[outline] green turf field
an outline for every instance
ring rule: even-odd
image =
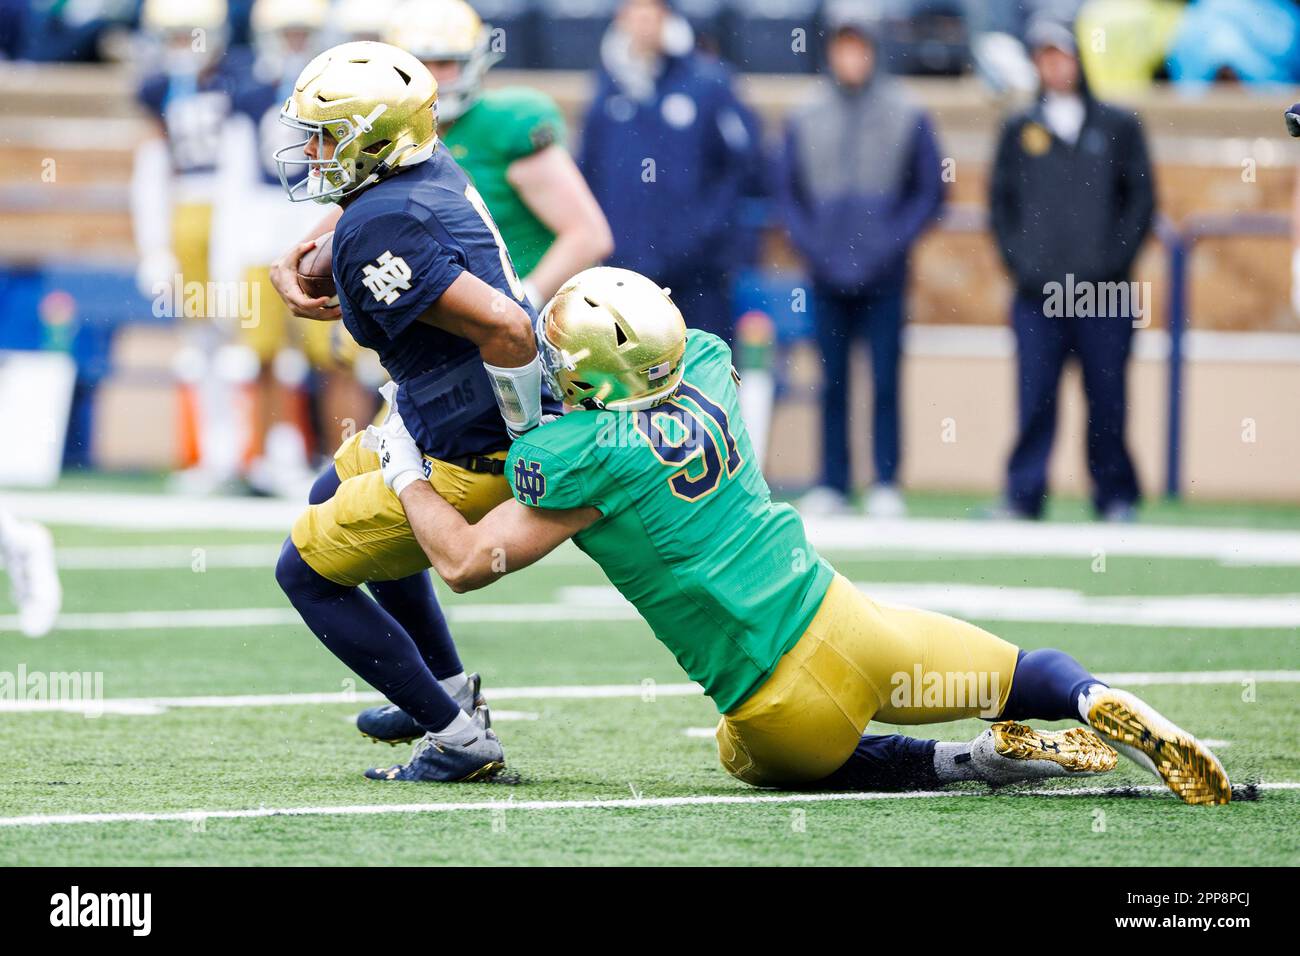
[[[0,673],[100,673],[104,713],[96,716],[0,706],[0,864],[405,864],[438,863],[691,864],[1295,864],[1300,861],[1300,789],[1272,788],[1223,808],[1186,808],[1165,792],[1118,790],[1154,782],[1127,764],[1107,777],[995,794],[975,786],[943,796],[854,795],[828,800],[750,790],[720,770],[708,731],[718,718],[709,701],[690,691],[670,655],[603,590],[604,578],[583,556],[570,549],[483,592],[446,598],[466,665],[483,673],[514,782],[437,786],[367,782],[363,768],[399,762],[409,752],[364,741],[349,723],[361,688],[292,615],[270,570],[282,535],[267,531],[120,530],[56,525],[69,626],[37,641],[0,628]],[[1299,783],[1300,635],[1293,626],[1212,627],[977,619],[978,623],[1025,647],[1060,646],[1099,672],[1141,675],[1140,694],[1215,746],[1235,783]],[[1090,557],[999,556],[876,553],[867,539],[860,549],[827,555],[853,581],[1011,589],[1009,603],[1053,588],[1085,602],[1150,597],[1293,601],[1300,590],[1300,561],[1245,567],[1203,558],[1111,556],[1100,573]],[[1300,509],[1205,509],[1189,513],[1165,506],[1149,515],[1162,525],[1300,528]],[[921,729],[924,735],[968,740],[983,726],[974,721]],[[960,514],[963,500],[921,499],[926,515]],[[243,609],[266,610],[265,620],[250,624],[219,617]],[[286,694],[326,694],[322,703],[284,702]],[[68,823],[24,819],[74,814]]]

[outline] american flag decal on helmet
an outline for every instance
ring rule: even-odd
[[[651,381],[666,377],[671,371],[671,362],[668,361],[652,367],[647,370],[648,379]]]

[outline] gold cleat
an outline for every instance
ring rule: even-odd
[[[1231,802],[1231,786],[1225,770],[1213,753],[1193,736],[1173,724],[1132,693],[1105,688],[1093,694],[1089,700],[1088,723],[1103,737],[1136,762],[1157,774],[1180,799],[1191,805],[1217,805]]]
[[[1119,754],[1092,731],[1078,727],[1060,731],[1043,731],[1011,720],[991,724],[993,752],[1005,758],[1020,761],[1049,761],[1070,775],[1106,773],[1115,768]]]

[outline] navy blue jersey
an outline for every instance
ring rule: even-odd
[[[464,271],[501,291],[535,319],[489,213],[461,169],[440,143],[431,159],[369,187],[348,205],[333,234],[333,271],[345,325],[359,344],[377,351],[383,366],[398,386],[397,407],[413,437],[426,454],[442,459],[507,449],[510,442],[477,347],[467,340],[417,320]],[[544,401],[546,411],[559,412],[559,404]]]
[[[161,124],[165,132],[174,172],[178,174],[207,173],[215,170],[223,126],[230,112],[232,75],[220,65],[195,77],[154,74],[144,80],[138,92],[138,100]]]

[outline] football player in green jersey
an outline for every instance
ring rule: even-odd
[[[609,225],[565,145],[565,122],[556,103],[544,93],[524,86],[482,90],[483,75],[502,56],[504,36],[489,29],[465,0],[410,0],[399,5],[391,15],[388,42],[409,50],[431,70],[439,86],[439,129],[442,140],[475,185],[495,219],[531,302],[539,310],[568,277],[606,258],[614,248]]]
[[[634,272],[600,267],[567,282],[538,318],[538,345],[553,393],[563,397],[568,413],[514,441],[506,464],[515,495],[472,526],[423,482],[402,480],[421,466],[420,455],[398,419],[380,430],[385,479],[397,483],[407,518],[434,568],[455,591],[473,590],[536,561],[569,537],[592,558],[717,706],[719,759],[731,774],[753,785],[789,788],[924,789],[965,779],[1000,784],[1044,777],[1104,772],[1115,765],[1117,748],[1155,774],[1187,804],[1225,804],[1232,796],[1228,777],[1211,751],[1131,693],[1111,689],[1065,653],[1050,649],[1024,651],[973,625],[933,612],[881,604],[864,595],[817,555],[792,507],[772,501],[741,417],[730,351],[719,338],[686,326],[666,291]],[[996,722],[971,743],[952,743],[864,733],[870,720],[910,725],[981,716]],[[1028,718],[1081,721],[1091,727],[1045,733],[1019,722]]]

